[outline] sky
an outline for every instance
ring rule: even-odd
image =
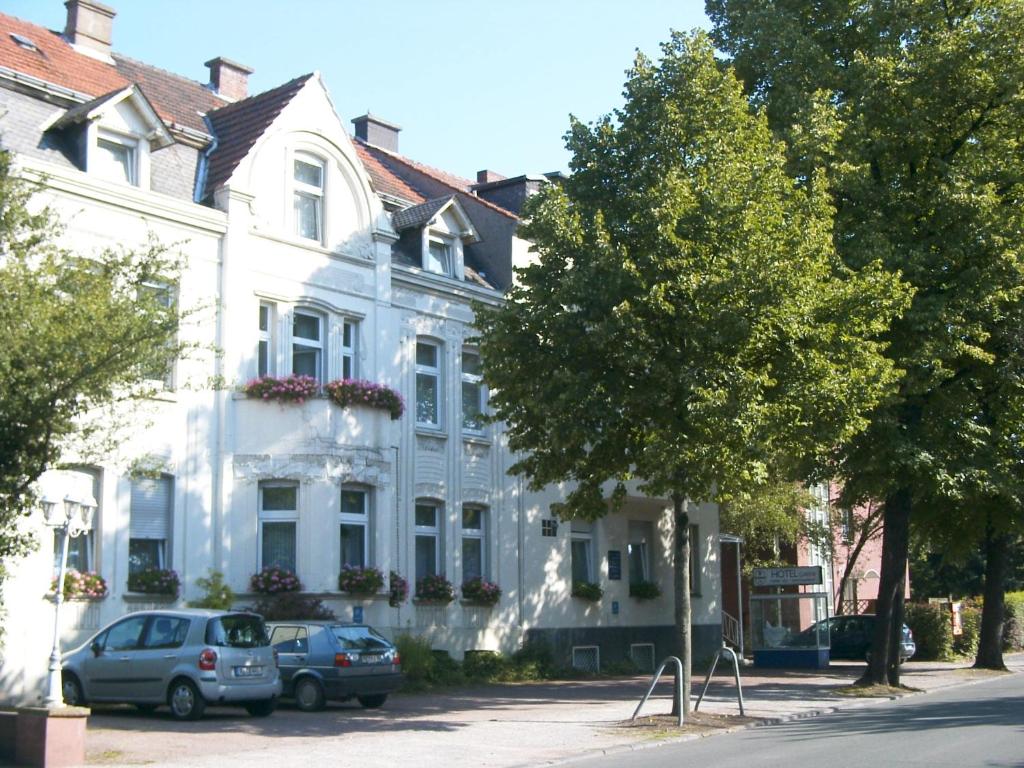
[[[708,26],[701,0],[357,0],[102,0],[115,9],[113,51],[204,83],[210,78],[204,62],[221,55],[255,69],[249,80],[249,94],[261,92],[307,72],[320,71],[340,117],[351,132],[350,120],[367,112],[401,126],[399,152],[416,160],[471,179],[485,167],[507,176],[568,170],[569,156],[563,141],[571,114],[588,123],[621,106],[624,78],[637,50],[655,58],[672,29],[685,31]],[[62,0],[1,0],[1,12],[61,31],[67,14]]]

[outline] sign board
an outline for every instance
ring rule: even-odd
[[[783,586],[806,585],[819,585],[823,583],[822,566],[805,566],[803,567],[759,568],[753,568],[752,578],[754,586]]]
[[[608,576],[609,580],[621,580],[622,576],[622,570],[621,551],[617,550],[608,550]]]
[[[358,624],[363,623],[364,619],[364,615],[363,606],[353,606],[353,622]]]

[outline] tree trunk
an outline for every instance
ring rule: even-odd
[[[901,639],[904,610],[904,593],[908,559],[909,539],[909,523],[912,506],[910,488],[899,488],[885,498],[883,513],[883,543],[879,590],[871,657],[864,675],[857,681],[859,685],[899,685],[899,646]]]
[[[691,610],[689,568],[690,552],[689,529],[689,517],[687,511],[687,503],[681,494],[672,494],[674,524],[673,539],[674,596],[676,635],[677,644],[675,651],[683,666],[683,679],[675,681],[677,686],[682,685],[683,715],[690,714],[691,662]],[[679,697],[674,697],[672,715],[679,715],[677,704]]]
[[[996,534],[989,528],[985,540],[986,556],[984,598],[978,647],[974,667],[987,669],[1006,670],[1002,653],[1006,574],[1008,562],[1009,536],[1005,534]]]

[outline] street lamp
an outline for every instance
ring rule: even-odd
[[[63,705],[61,673],[60,626],[60,611],[64,598],[64,586],[69,540],[82,534],[91,529],[93,515],[97,507],[97,502],[91,495],[67,496],[62,499],[56,499],[51,496],[43,496],[41,503],[45,524],[54,529],[55,535],[60,535],[60,562],[55,593],[55,608],[53,642],[49,663],[48,690],[43,702],[46,708],[55,708]]]

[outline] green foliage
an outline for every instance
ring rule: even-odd
[[[642,600],[647,600],[654,599],[660,596],[662,592],[657,583],[648,581],[642,581],[638,582],[631,582],[629,586],[629,596]]]
[[[405,676],[403,690],[414,691],[423,690],[432,686],[457,685],[465,681],[461,666],[444,651],[434,651],[428,639],[424,637],[403,633],[394,640],[402,661],[402,670]]]
[[[246,609],[262,616],[267,620],[275,621],[296,620],[304,619],[309,620],[325,619],[330,620],[338,618],[333,611],[323,604],[322,600],[310,597],[297,592],[281,592],[263,597]]]
[[[379,569],[372,567],[355,567],[344,565],[339,575],[338,586],[340,591],[358,595],[372,595],[380,591],[384,583],[383,573]]]
[[[206,593],[202,597],[189,603],[190,607],[228,610],[234,605],[235,594],[229,585],[224,582],[223,574],[219,571],[209,570],[209,577],[201,577],[196,579],[196,585]]]
[[[962,634],[953,636],[953,652],[956,656],[973,658],[977,652],[980,633],[982,607],[972,602],[963,602],[961,606],[961,618]]]
[[[921,661],[934,660],[949,660],[954,657],[953,646],[953,638],[948,607],[941,605],[922,603],[910,603],[905,608],[905,622],[912,630],[917,649],[914,658]]]
[[[783,547],[794,546],[810,534],[806,512],[814,503],[814,498],[800,483],[781,481],[770,481],[751,485],[734,493],[732,497],[720,505],[720,529],[741,537],[744,543],[743,569],[784,565],[779,558]]]
[[[509,661],[502,653],[491,651],[467,651],[464,656],[462,668],[465,676],[470,680],[493,681],[505,681],[510,665]]]
[[[432,603],[447,604],[454,600],[455,596],[454,586],[442,574],[432,574],[416,580],[415,600]]]
[[[571,594],[574,597],[594,602],[600,601],[603,595],[603,590],[598,583],[582,581],[572,581]]]
[[[1003,650],[1014,652],[1024,650],[1024,591],[1006,593],[1005,598],[1005,608],[1003,638]]]

